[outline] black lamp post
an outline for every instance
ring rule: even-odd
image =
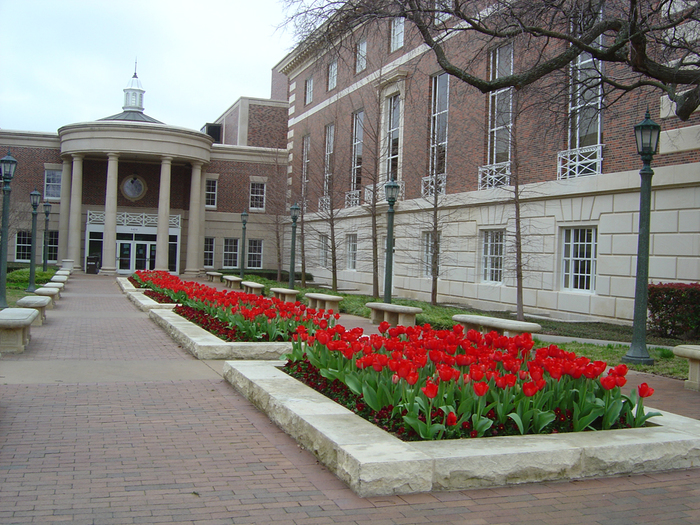
[[[290,209],[290,213],[292,221],[291,253],[290,259],[289,282],[289,288],[292,289],[294,288],[295,276],[295,252],[296,234],[297,220],[300,214],[300,208],[298,204],[293,204]]]
[[[384,303],[391,303],[392,280],[393,266],[393,246],[394,206],[399,194],[400,186],[395,180],[389,180],[385,185],[385,194],[389,207],[387,214],[387,231],[385,279],[384,298]]]
[[[11,156],[8,150],[8,154],[0,160],[0,167],[2,176],[3,190],[2,225],[0,244],[0,309],[7,308],[6,291],[7,265],[9,218],[10,196],[11,190],[10,185],[16,169],[17,164],[17,160]]]
[[[248,213],[245,211],[241,213],[242,231],[241,255],[240,268],[240,278],[244,278],[245,262],[245,256],[246,248],[245,250],[246,236],[246,226],[248,217]]]
[[[31,238],[30,261],[29,285],[26,291],[31,293],[36,290],[35,282],[36,260],[36,248],[37,226],[37,210],[41,197],[41,195],[36,189],[30,193],[30,201],[32,208],[32,225]]]
[[[49,225],[49,217],[51,210],[52,205],[48,202],[43,202],[43,208],[45,216],[44,243],[43,241],[43,271],[46,272],[47,270],[48,255]]]
[[[649,255],[651,198],[651,184],[653,173],[650,164],[657,149],[660,132],[660,126],[651,120],[647,109],[644,121],[634,126],[637,150],[643,162],[643,166],[640,172],[641,182],[637,264],[632,342],[628,351],[621,361],[628,363],[654,365],[654,360],[649,356],[646,345],[647,304],[648,298],[648,277]]]

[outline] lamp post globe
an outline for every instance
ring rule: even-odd
[[[653,365],[654,361],[649,355],[646,345],[646,337],[648,290],[649,248],[650,238],[651,184],[653,173],[651,162],[657,150],[660,132],[660,126],[651,119],[648,109],[644,120],[634,127],[637,151],[643,162],[643,166],[640,172],[641,181],[637,265],[634,302],[633,335],[629,350],[622,358],[623,362],[628,363]]]
[[[0,309],[7,308],[6,291],[7,263],[9,220],[10,194],[11,192],[10,184],[14,176],[18,161],[9,153],[0,160],[0,172],[2,177],[3,189],[3,198],[2,219],[0,245]]]
[[[32,209],[32,224],[31,237],[30,260],[30,265],[29,284],[26,291],[32,293],[36,290],[35,280],[36,266],[36,248],[37,226],[37,216],[38,214],[37,209],[42,195],[35,189],[30,194],[30,202]]]
[[[391,303],[393,263],[393,247],[394,207],[400,191],[400,185],[394,180],[388,180],[384,187],[386,200],[389,206],[387,214],[387,236],[386,251],[385,272],[384,303]]]

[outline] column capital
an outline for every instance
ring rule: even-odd
[[[173,157],[171,156],[162,156],[161,159],[161,163],[164,164],[171,164],[173,160]]]
[[[114,159],[118,159],[120,155],[120,153],[114,152],[107,152],[107,157],[111,159],[114,158]]]
[[[83,159],[85,155],[81,153],[75,153],[71,155],[74,161],[75,160],[81,160]]]

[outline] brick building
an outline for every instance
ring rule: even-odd
[[[247,268],[276,268],[283,225],[276,218],[285,208],[283,188],[286,170],[285,144],[287,105],[285,101],[240,99],[222,117],[200,131],[168,126],[144,114],[144,90],[135,73],[124,90],[124,112],[95,121],[65,125],[54,134],[0,130],[0,146],[19,161],[11,189],[9,260],[28,261],[31,242],[29,192],[39,190],[44,201],[52,204],[49,220],[48,260],[58,262],[71,259],[77,268],[84,268],[88,256],[98,257],[101,274],[130,273],[138,269],[153,268],[194,275],[206,268],[240,268],[241,211],[248,211],[246,258]]]
[[[331,283],[335,274],[338,286],[372,293],[375,282],[383,295],[387,203],[382,192],[387,179],[397,180],[402,190],[395,208],[393,296],[429,300],[435,280],[438,301],[489,309],[516,309],[515,244],[517,195],[521,239],[524,312],[575,320],[631,321],[633,314],[641,162],[635,147],[633,126],[644,118],[647,107],[662,129],[659,150],[654,159],[650,267],[650,280],[692,282],[700,280],[700,119],[697,113],[684,123],[674,116],[668,99],[642,89],[607,107],[600,91],[578,89],[579,80],[598,67],[590,55],[582,54],[571,69],[516,92],[511,87],[487,95],[445,74],[414,28],[400,18],[370,21],[321,48],[307,40],[286,56],[276,67],[289,78],[289,183],[295,201],[303,203],[302,238],[306,269],[319,280]],[[470,64],[491,78],[509,74],[524,58],[516,41],[482,52],[482,60]],[[459,45],[458,35],[448,45]]]

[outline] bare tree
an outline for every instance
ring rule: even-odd
[[[565,71],[584,52],[604,64],[602,79],[606,92],[631,92],[647,86],[661,91],[676,103],[676,115],[685,121],[700,104],[700,40],[697,36],[700,19],[700,3],[683,0],[494,0],[484,2],[472,2],[464,0],[286,0],[291,22],[306,47],[323,46],[371,21],[401,17],[414,26],[445,72],[485,93],[509,87],[520,89],[559,71]],[[485,51],[513,40],[528,50],[520,68],[509,75],[491,79],[479,65],[483,61]],[[460,34],[467,38],[453,38]]]

